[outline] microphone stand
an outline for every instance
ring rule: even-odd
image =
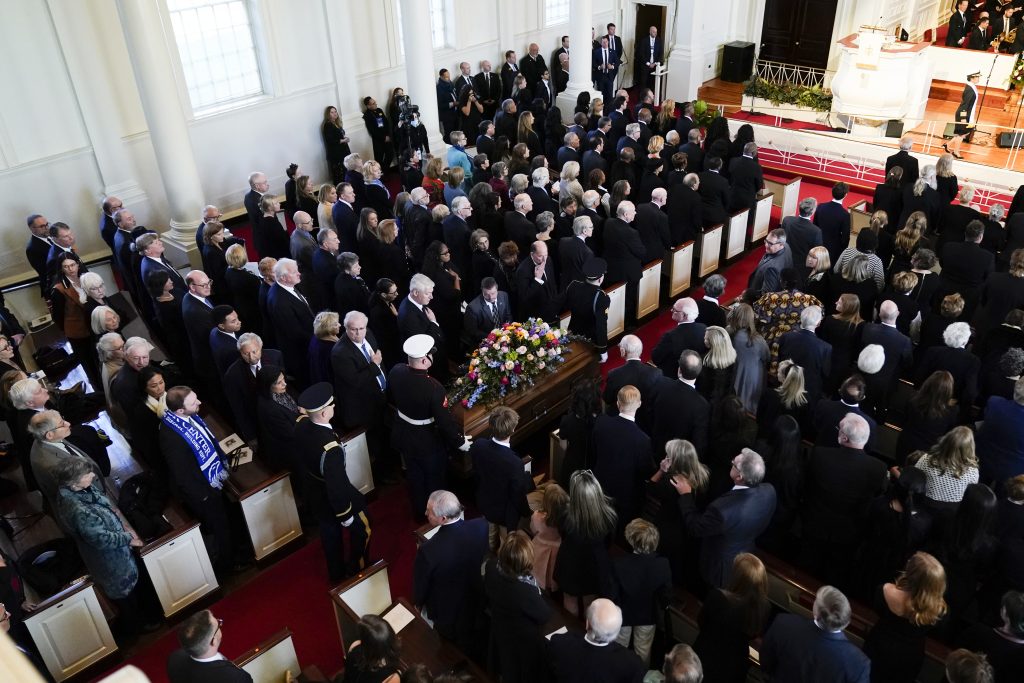
[[[993,58],[985,83],[985,89],[982,93],[981,98],[978,104],[977,115],[975,121],[975,127],[971,137],[971,141],[973,144],[974,135],[979,133],[991,137],[992,133],[988,131],[980,130],[979,125],[987,92],[994,68],[1000,54],[997,50]],[[977,143],[986,145],[990,143],[986,141],[985,143]]]

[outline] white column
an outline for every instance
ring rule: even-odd
[[[103,195],[117,195],[125,206],[132,209],[140,223],[145,224],[148,199],[136,179],[136,172],[119,132],[120,115],[117,110],[116,83],[109,79],[95,77],[108,71],[102,51],[95,45],[80,38],[84,35],[104,35],[110,28],[102,24],[96,6],[90,3],[47,0],[48,9],[58,36],[60,46],[92,148],[103,189]],[[97,197],[95,215],[99,218],[101,197]]]
[[[421,122],[428,134],[428,143],[433,156],[443,155],[448,147],[443,141],[440,129],[436,91],[437,73],[434,68],[434,60],[429,9],[429,3],[422,0],[400,0],[405,64],[407,81],[405,91],[411,98],[412,102],[420,107]]]
[[[140,98],[150,134],[150,138],[166,195],[170,214],[170,229],[164,236],[172,255],[187,258],[194,266],[201,263],[195,244],[195,233],[204,203],[204,196],[185,118],[183,104],[176,86],[170,51],[163,32],[158,4],[151,0],[117,0],[117,6]]]
[[[572,123],[573,113],[579,94],[584,91],[590,92],[592,98],[601,96],[600,92],[593,88],[592,73],[592,46],[591,29],[593,25],[593,0],[572,0],[570,4],[570,25],[568,33],[570,42],[569,78],[566,89],[557,97],[556,103],[560,110],[563,122]],[[606,111],[610,111],[610,103],[605,103]]]
[[[672,98],[678,102],[696,100],[698,90],[703,83],[704,33],[703,21],[706,7],[711,4],[706,0],[679,0],[676,15],[676,42],[667,61],[669,73],[666,79],[666,92],[663,96]]]
[[[369,93],[362,93],[359,89],[355,66],[357,62],[349,36],[352,27],[345,13],[337,11],[337,7],[329,0],[323,0],[323,12],[327,19],[327,40],[331,55],[335,86],[336,107],[342,119],[343,127],[350,140],[350,147],[353,152],[361,153],[364,159],[372,158],[372,143],[362,118],[362,97]],[[342,35],[347,39],[334,39]]]

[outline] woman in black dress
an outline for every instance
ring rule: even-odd
[[[916,351],[917,357],[921,358],[928,349],[936,346],[940,347],[945,346],[943,336],[946,328],[954,322],[958,322],[963,312],[965,304],[963,297],[957,293],[952,293],[942,298],[937,311],[929,310],[924,313],[920,328],[919,341]]]
[[[294,460],[291,454],[294,452],[293,434],[299,411],[295,401],[287,390],[288,386],[282,368],[272,365],[263,365],[257,376],[257,399],[258,433],[261,459],[276,470],[293,469]]]
[[[566,132],[566,128],[561,120],[561,114],[558,107],[553,107],[547,111],[544,125],[545,135],[545,142],[544,153],[547,158],[552,159],[557,158],[557,151],[561,145]]]
[[[766,389],[763,393],[756,413],[760,436],[766,437],[778,417],[782,415],[790,415],[799,423],[802,433],[807,427],[807,418],[809,410],[808,397],[805,387],[804,369],[789,359],[779,362],[776,376],[779,386],[774,389]]]
[[[857,295],[860,305],[860,311],[871,314],[875,309],[875,302],[878,296],[878,288],[871,272],[869,257],[861,252],[846,261],[839,273],[832,272],[832,290],[834,297],[847,293]]]
[[[936,173],[936,189],[939,195],[942,206],[946,206],[956,199],[959,192],[959,186],[957,177],[953,172],[953,156],[949,153],[945,153],[938,158],[935,169]]]
[[[605,495],[599,482],[590,470],[582,470],[572,474],[569,490],[569,503],[562,531],[562,541],[556,561],[554,578],[563,592],[563,605],[571,613],[578,616],[582,615],[593,599],[601,595],[608,595],[613,588],[613,579],[608,549],[616,529],[617,516],[610,499]]]
[[[290,257],[289,240],[288,232],[278,219],[277,214],[281,209],[279,202],[272,196],[268,194],[261,199],[260,208],[262,215],[257,225],[253,227],[255,247],[260,257],[271,257],[277,259]]]
[[[572,475],[578,470],[590,468],[591,435],[596,417],[604,411],[600,391],[600,382],[596,380],[580,381],[573,389],[569,410],[559,423],[559,437],[561,449],[564,453],[561,470],[552,474],[564,489],[568,489]]]
[[[128,410],[131,420],[132,453],[139,456],[146,465],[165,475],[167,471],[166,461],[162,455],[159,443],[159,430],[162,418],[166,412],[166,385],[162,373],[152,366],[145,366],[139,373],[138,379],[140,392],[145,405]]]
[[[399,641],[392,627],[385,619],[373,614],[366,614],[357,622],[358,636],[352,643],[346,656],[344,676],[340,683],[399,683],[402,665],[399,650]]]
[[[483,111],[483,106],[477,98],[474,88],[471,86],[464,86],[460,92],[457,104],[458,116],[458,130],[464,131],[468,136],[479,129]]]
[[[873,196],[872,209],[885,211],[890,218],[887,228],[892,234],[900,227],[896,222],[902,213],[902,183],[903,169],[899,166],[894,166],[887,173],[884,183],[876,185]]]
[[[383,172],[379,163],[371,159],[363,164],[364,194],[363,205],[374,209],[380,219],[393,218],[392,199],[390,193],[381,180]]]
[[[301,175],[296,180],[296,189],[297,211],[303,211],[310,215],[313,221],[315,227],[319,227],[319,220],[318,213],[319,203],[316,196],[316,188],[314,188],[310,176],[306,175]]]
[[[710,478],[710,470],[699,459],[695,448],[691,442],[681,439],[672,439],[666,443],[664,456],[660,461],[658,469],[650,478],[650,499],[654,508],[653,521],[659,532],[658,555],[668,558],[675,584],[691,587],[700,586],[699,572],[696,560],[697,554],[694,550],[697,543],[679,531],[684,528],[684,522],[678,506],[679,495],[670,482],[677,475],[684,476],[689,483],[696,498],[698,508],[702,509],[707,501]]]
[[[203,242],[202,257],[203,269],[213,282],[211,298],[216,304],[233,304],[226,282],[226,275],[227,265],[224,251],[225,229],[222,223],[214,221],[206,224],[203,230]]]
[[[517,142],[528,145],[528,158],[532,159],[535,156],[543,154],[543,148],[539,137],[534,130],[534,117],[533,113],[526,111],[521,114],[518,124],[517,137]]]
[[[864,652],[871,660],[871,683],[914,683],[924,658],[926,638],[929,630],[946,613],[946,604],[943,598],[946,587],[946,575],[942,565],[934,556],[918,551],[908,560],[904,569],[894,583],[885,583],[876,590],[873,606],[879,618],[866,637],[863,648]]]
[[[325,149],[328,168],[331,175],[332,184],[336,185],[343,181],[344,169],[343,163],[346,156],[351,153],[349,145],[349,139],[344,130],[339,112],[335,106],[329,106],[325,108],[323,120],[321,126],[321,134]]]
[[[503,683],[531,683],[544,679],[546,652],[543,628],[553,611],[543,596],[533,575],[534,549],[528,537],[521,530],[508,535],[501,544],[496,559],[487,560],[484,572],[484,589],[491,616],[490,649],[496,652],[498,672]]]
[[[226,266],[224,280],[227,295],[242,323],[242,331],[262,334],[263,325],[259,304],[259,295],[261,279],[253,273],[245,268],[247,261],[247,255],[244,247],[237,244],[228,248],[224,255]]]
[[[290,163],[286,170],[287,179],[284,186],[285,192],[285,206],[290,214],[297,210],[297,190],[296,179],[300,172],[300,167],[294,163]]]
[[[425,253],[422,273],[431,279],[435,284],[433,301],[431,307],[434,311],[439,325],[446,339],[453,341],[446,346],[450,360],[461,360],[461,348],[457,341],[460,337],[463,325],[461,306],[463,300],[462,293],[461,277],[452,261],[450,248],[442,242],[435,240],[428,245]]]
[[[737,366],[736,361],[737,355],[728,332],[724,328],[717,326],[711,326],[706,329],[704,341],[708,351],[703,360],[703,368],[697,380],[697,390],[711,404],[713,412],[721,399],[734,393],[734,386]]]
[[[903,427],[897,442],[895,454],[897,464],[902,466],[910,453],[920,450],[927,451],[945,434],[957,424],[958,411],[953,399],[954,379],[948,371],[935,371],[923,382],[914,395],[908,402],[905,416],[902,423]]]
[[[826,393],[830,395],[848,375],[860,346],[860,335],[864,322],[861,316],[861,306],[857,295],[848,293],[839,296],[836,305],[836,313],[823,319],[817,333],[820,338],[832,345],[831,371],[825,386]]]
[[[475,293],[480,290],[480,284],[484,278],[493,277],[494,270],[499,261],[489,249],[490,241],[488,233],[482,229],[477,229],[470,234],[470,244],[473,250],[471,256],[471,272],[468,290]]]
[[[693,646],[702,664],[706,680],[725,683],[745,683],[750,664],[749,644],[764,633],[771,611],[771,605],[767,596],[767,572],[761,560],[750,553],[740,553],[734,558],[732,576],[728,589],[714,588],[707,594],[698,616],[699,634]]]
[[[156,319],[160,327],[159,337],[169,358],[179,365],[185,374],[192,376],[192,354],[185,331],[185,322],[181,315],[181,298],[174,295],[174,283],[166,270],[152,270],[146,277],[146,285],[153,300],[153,307],[156,312]]]
[[[770,549],[772,553],[784,557],[791,556],[797,548],[791,532],[800,510],[803,490],[803,461],[800,426],[791,415],[781,415],[775,421],[765,440],[758,442],[753,449],[763,456],[765,464],[765,480],[775,488],[777,497],[776,508],[768,528],[758,540],[758,544]]]
[[[389,370],[397,363],[405,359],[401,346],[401,339],[397,319],[397,309],[394,303],[399,294],[396,283],[390,279],[382,278],[377,281],[373,292],[369,300],[368,327],[373,332],[383,356],[384,369]]]
[[[794,264],[794,269],[801,273],[806,273],[804,285],[801,289],[805,294],[815,297],[822,305],[824,313],[828,313],[830,309],[829,304],[832,300],[831,285],[831,260],[827,249],[823,246],[817,246],[810,249],[802,269],[799,264]]]

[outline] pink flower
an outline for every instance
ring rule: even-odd
[[[500,381],[502,383],[501,384],[505,385],[509,384],[509,378],[503,376]]]
[[[464,407],[468,407],[469,403],[468,398],[462,400],[461,403],[463,406]]]

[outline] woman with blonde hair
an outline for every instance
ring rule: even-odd
[[[831,300],[831,286],[830,273],[832,269],[831,259],[827,248],[823,246],[815,246],[809,250],[804,264],[807,274],[804,281],[803,291],[808,294],[823,302]]]
[[[331,311],[322,311],[316,315],[313,324],[313,335],[310,340],[308,351],[308,360],[310,381],[311,385],[320,382],[334,382],[334,376],[331,361],[331,352],[339,338],[341,327],[339,313]]]
[[[583,189],[581,184],[578,179],[580,171],[580,163],[572,160],[564,164],[560,172],[559,189],[558,197],[561,198],[571,195],[577,200],[577,206],[582,206],[583,196]]]
[[[466,197],[466,193],[462,187],[465,176],[465,172],[463,168],[459,166],[454,166],[449,169],[447,181],[443,191],[445,203],[451,211],[453,201],[458,197]]]
[[[718,326],[709,326],[705,331],[704,342],[709,351],[704,356],[703,368],[697,380],[697,389],[714,407],[721,398],[734,392],[733,388],[737,369],[737,354],[729,335],[725,328]]]
[[[804,429],[808,410],[808,393],[805,387],[805,374],[803,368],[790,359],[779,362],[776,377],[779,386],[763,393],[757,411],[757,418],[760,434],[766,434],[779,416],[791,414]]]
[[[617,516],[611,501],[604,493],[600,483],[590,470],[578,470],[570,477],[569,500],[562,532],[562,543],[557,556],[553,577],[563,592],[563,604],[568,611],[577,616],[582,615],[591,602],[599,595],[604,595],[611,585],[612,577],[608,548],[616,528]]]
[[[665,137],[669,131],[675,129],[676,123],[676,104],[674,100],[670,98],[663,102],[659,111],[655,118],[653,127],[656,132]]]
[[[958,180],[953,171],[953,156],[949,153],[945,153],[938,158],[935,168],[936,174],[936,189],[940,197],[942,206],[948,205],[957,197],[959,190]]]
[[[589,110],[587,130],[596,130],[598,121],[604,114],[604,105],[603,98],[598,97],[591,100]]]
[[[693,553],[687,555],[684,534],[678,533],[685,525],[677,503],[678,495],[670,480],[677,475],[683,476],[689,481],[698,502],[698,507],[702,508],[707,496],[710,479],[710,470],[700,460],[695,447],[689,440],[673,439],[665,444],[665,455],[650,480],[653,486],[652,497],[659,502],[653,521],[660,534],[658,553],[668,559],[675,583],[691,585],[697,574]]]
[[[898,224],[904,224],[911,213],[919,210],[925,212],[930,228],[934,230],[941,212],[944,205],[937,190],[936,169],[935,165],[926,165],[921,170],[920,176],[913,184],[904,186],[902,210]]]
[[[661,160],[661,153],[665,145],[665,139],[660,135],[654,135],[649,139],[647,148],[648,156],[647,154],[648,159],[654,159]]]
[[[836,313],[823,319],[817,333],[820,338],[832,345],[831,371],[825,388],[829,396],[846,377],[860,343],[860,335],[864,322],[860,313],[861,309],[859,299],[856,294],[843,293],[836,302]]]
[[[518,124],[517,135],[517,142],[527,146],[529,158],[543,154],[543,146],[538,135],[534,129],[534,125],[535,121],[533,113],[529,111],[525,111],[520,115]]]
[[[728,588],[712,588],[705,598],[698,617],[699,634],[693,646],[699,657],[707,680],[726,683],[742,683],[746,681],[750,664],[749,647],[752,641],[762,635],[771,612],[771,604],[767,596],[767,571],[762,561],[751,553],[740,553],[734,558],[731,578]]]
[[[422,186],[428,193],[429,197],[428,208],[432,209],[439,204],[444,204],[444,196],[445,184],[441,177],[443,170],[443,159],[440,157],[433,157],[427,161],[424,168]]]
[[[967,487],[979,482],[979,462],[975,452],[975,442],[974,435],[970,428],[965,426],[957,426],[941,437],[932,449],[913,465],[924,472],[927,477],[925,496],[929,503],[939,503],[936,509],[952,511],[961,500]]]
[[[318,203],[317,208],[316,215],[319,227],[324,228],[335,229],[332,212],[333,205],[337,200],[337,194],[336,185],[329,183],[323,183],[320,187],[317,194]]]
[[[554,578],[554,569],[561,541],[561,531],[569,501],[568,493],[554,481],[549,481],[540,487],[534,496],[539,493],[540,505],[532,514],[530,521],[530,530],[533,535],[534,564],[533,573],[541,590],[553,591],[559,590]]]
[[[873,606],[879,618],[866,636],[863,649],[871,660],[871,681],[875,683],[914,683],[924,658],[927,632],[947,613],[947,606],[944,599],[946,587],[946,574],[942,564],[933,556],[924,552],[916,552],[909,559],[895,582],[885,583],[877,589]]]
[[[374,209],[381,219],[393,217],[391,196],[389,191],[383,183],[381,179],[383,171],[379,163],[373,159],[364,163],[362,170],[364,182],[364,190],[363,205]]]
[[[732,335],[732,342],[736,355],[736,370],[734,382],[734,391],[742,402],[745,410],[752,414],[756,414],[758,402],[765,386],[766,370],[770,357],[770,351],[767,343],[757,328],[755,315],[750,305],[745,303],[738,303],[731,308],[727,316],[727,329]]]

